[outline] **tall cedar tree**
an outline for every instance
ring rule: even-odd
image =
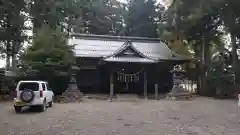
[[[29,13],[31,16],[33,24],[33,32],[36,33],[37,29],[41,28],[45,25],[47,25],[54,29],[58,27],[60,27],[62,31],[65,30],[69,31],[76,20],[80,17],[81,13],[81,9],[86,2],[88,0],[63,0],[59,1],[53,0],[28,0],[30,1],[29,3],[30,11]]]
[[[82,11],[82,15],[80,21],[84,23],[81,26],[75,27],[75,31],[78,32],[94,34],[105,35],[121,35],[123,27],[123,15],[125,10],[124,9],[124,5],[119,2],[116,0],[91,0],[93,1],[89,1],[83,8]]]
[[[126,29],[125,34],[128,36],[147,37],[158,37],[157,30],[157,21],[159,21],[159,16],[157,4],[155,0],[130,0],[128,4],[128,11],[127,15],[125,19],[126,25]]]
[[[24,0],[0,0],[0,8],[1,12],[0,19],[0,30],[1,28],[0,35],[0,40],[1,44],[0,45],[0,51],[3,55],[1,56],[6,56],[6,67],[9,71],[10,67],[10,60],[12,57],[12,65],[14,69],[16,65],[15,59],[26,37],[24,33],[25,28],[24,26],[25,16],[22,12],[26,12],[25,4]]]

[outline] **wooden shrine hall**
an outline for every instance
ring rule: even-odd
[[[174,65],[183,63],[188,60],[184,57],[172,52],[164,42],[158,39],[152,38],[129,37],[113,36],[92,35],[78,34],[73,34],[69,40],[69,44],[75,46],[76,63],[79,69],[76,73],[76,79],[78,87],[83,93],[109,93],[111,100],[116,93],[133,93],[147,97],[149,93],[167,93],[173,88],[173,79],[171,71],[173,69]]]

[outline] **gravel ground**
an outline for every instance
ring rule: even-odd
[[[21,114],[15,114],[11,103],[0,103],[0,135],[240,135],[240,108],[237,108],[237,102],[229,100],[216,100],[205,98],[198,98],[191,101],[179,101],[161,100],[157,101],[151,100],[147,101],[143,100],[132,102],[113,102],[90,100],[83,103],[69,104],[54,104],[54,108],[49,108],[46,112],[42,113],[28,111]]]

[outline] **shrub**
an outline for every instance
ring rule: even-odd
[[[21,65],[19,65],[19,71],[18,76],[19,76],[18,80],[41,80],[48,81],[50,87],[51,87],[55,94],[61,94],[67,88],[70,75],[71,68],[75,61],[75,59],[72,46],[67,44],[67,40],[64,34],[59,30],[52,29],[49,27],[45,26],[36,33],[33,38],[33,45],[27,48],[25,52],[21,56]]]

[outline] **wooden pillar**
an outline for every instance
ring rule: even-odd
[[[158,84],[155,84],[155,98],[157,101],[158,97]]]
[[[147,91],[147,71],[144,71],[144,98],[147,99],[148,98]]]
[[[238,107],[240,107],[240,94],[238,94]]]
[[[114,75],[112,71],[110,73],[110,93],[109,100],[111,103],[114,93]]]

